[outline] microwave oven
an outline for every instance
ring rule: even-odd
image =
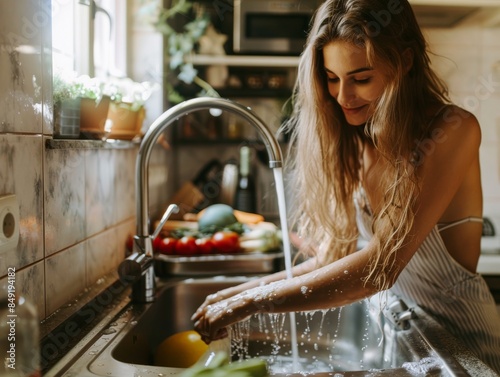
[[[308,33],[312,16],[323,0],[234,0],[233,27],[233,54],[259,54],[298,55],[302,52]]]

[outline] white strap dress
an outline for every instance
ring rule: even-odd
[[[473,216],[444,225],[437,224],[423,242],[406,267],[401,273],[390,291],[404,300],[408,306],[418,305],[437,320],[441,325],[457,338],[463,341],[468,348],[500,375],[500,319],[494,299],[485,281],[480,274],[470,272],[452,258],[448,252],[439,231],[469,221],[483,221]],[[368,240],[372,237],[371,226],[373,219],[364,192],[360,192],[356,200],[358,229],[361,238]]]

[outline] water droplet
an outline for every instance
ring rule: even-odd
[[[217,117],[221,115],[222,114],[222,110],[217,108],[211,108],[210,107],[209,112],[212,116]]]
[[[344,274],[349,274],[349,271],[348,270],[344,270]]]

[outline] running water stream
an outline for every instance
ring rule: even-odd
[[[282,168],[275,168],[273,169],[278,201],[278,206],[283,240],[282,240],[284,252],[284,256],[287,279],[293,278],[292,268],[291,245],[289,234],[287,218],[287,210],[285,198],[285,194],[283,174]],[[297,370],[299,363],[298,346],[297,337],[295,312],[289,312],[290,322],[291,350],[292,354],[293,369]]]

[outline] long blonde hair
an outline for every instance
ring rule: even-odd
[[[430,121],[426,110],[431,106],[448,103],[446,85],[432,72],[426,42],[407,0],[400,1],[398,7],[389,8],[386,0],[326,0],[316,12],[306,45],[301,57],[294,97],[294,111],[287,126],[292,134],[291,182],[288,186],[293,198],[291,209],[292,226],[304,239],[313,240],[325,263],[339,259],[354,251],[358,235],[355,216],[354,196],[360,186],[361,158],[363,143],[369,140],[388,163],[387,168],[380,180],[384,195],[382,207],[374,209],[373,233],[379,244],[368,269],[370,280],[381,289],[387,288],[389,284],[381,266],[392,268],[394,255],[409,232],[414,214],[413,203],[419,191],[411,159],[416,141],[423,137]],[[324,46],[334,40],[346,41],[366,49],[369,63],[376,61],[387,69],[391,78],[382,95],[375,103],[373,115],[364,128],[349,126],[336,100],[328,92],[322,52]],[[408,50],[413,59],[410,71],[406,70]]]

